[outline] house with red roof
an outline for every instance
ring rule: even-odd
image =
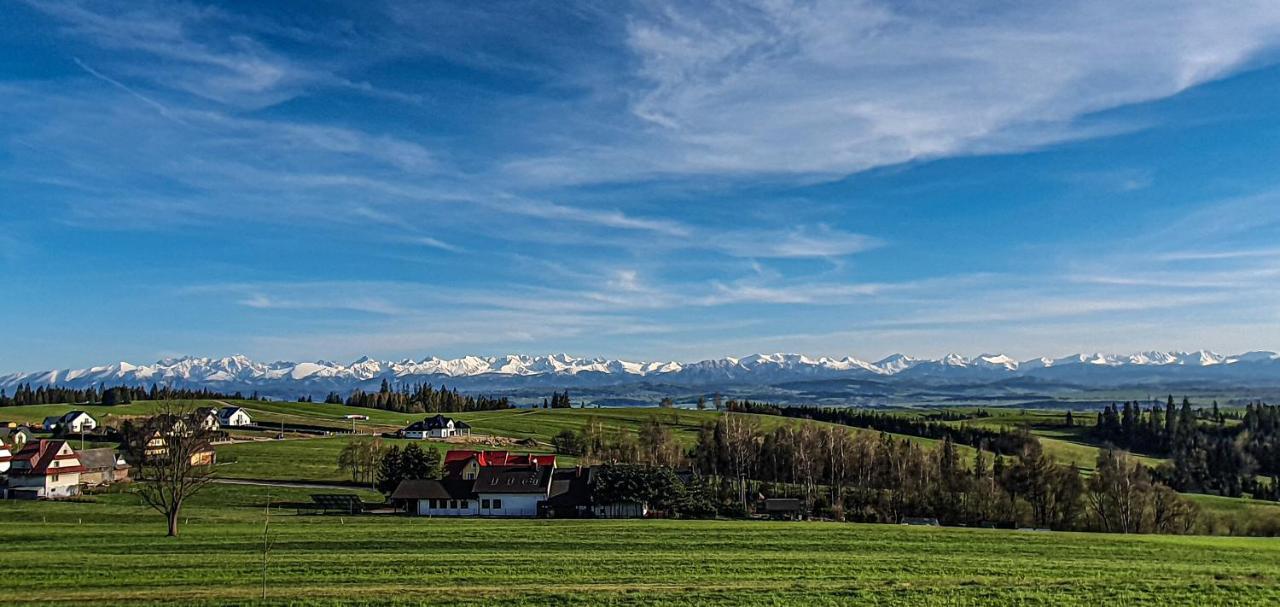
[[[447,479],[475,480],[479,475],[482,468],[495,466],[538,466],[555,468],[556,460],[554,454],[516,454],[504,451],[448,450],[443,461],[443,476]]]
[[[85,469],[74,449],[64,440],[39,439],[30,441],[11,459],[7,482],[7,496],[30,499],[71,497],[79,494],[80,476]]]

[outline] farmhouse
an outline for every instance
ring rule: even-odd
[[[80,476],[81,484],[88,487],[107,485],[118,482],[129,482],[130,465],[111,448],[96,448],[83,450],[78,453],[81,464],[85,469]]]
[[[253,422],[249,414],[242,407],[228,406],[218,410],[218,420],[221,426],[228,427],[239,427],[252,425]]]
[[[474,483],[473,489],[479,502],[479,516],[509,516],[532,517],[538,514],[540,504],[546,500],[549,496],[554,467],[535,465],[529,466],[493,466],[482,468]]]
[[[43,424],[45,431],[61,434],[77,434],[83,432],[91,432],[97,428],[97,421],[85,411],[75,410],[67,413],[60,417],[56,416],[45,418]]]
[[[197,408],[193,416],[200,428],[210,431],[216,431],[220,430],[221,424],[217,410],[210,407]]]
[[[470,426],[461,420],[455,420],[439,414],[414,423],[401,430],[401,434],[404,438],[417,439],[440,438],[448,438],[454,436],[470,435]]]
[[[73,448],[64,440],[39,439],[28,443],[12,459],[7,482],[9,496],[29,499],[69,497],[79,495],[80,474],[85,470]]]
[[[474,480],[449,479],[443,480],[426,479],[424,480],[406,480],[399,485],[391,497],[392,501],[407,504],[409,512],[424,516],[479,516],[479,505],[473,490]]]
[[[25,426],[16,426],[0,427],[0,442],[4,442],[10,445],[14,451],[20,449],[33,437],[31,430]]]

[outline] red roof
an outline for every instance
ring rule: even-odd
[[[532,465],[547,466],[554,466],[556,456],[552,454],[514,454],[507,451],[489,451],[451,450],[445,453],[444,466],[447,475],[455,475],[460,474],[467,461],[475,458],[480,467],[503,466],[528,466]]]
[[[18,470],[11,469],[10,473],[17,476],[41,476],[52,474],[83,472],[85,468],[80,465],[77,457],[74,453],[58,455],[63,446],[67,444],[65,440],[59,440],[39,439],[41,440],[28,442],[19,453],[12,457],[13,462],[30,462],[30,468]],[[75,460],[75,465],[56,467],[50,467],[54,460]]]

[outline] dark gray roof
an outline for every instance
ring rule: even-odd
[[[588,506],[591,502],[590,480],[591,476],[589,468],[556,469],[552,478],[548,500],[548,504],[555,506]]]
[[[93,470],[104,470],[116,468],[117,456],[114,450],[110,448],[83,449],[77,453],[81,463],[84,467]]]
[[[478,494],[544,494],[548,492],[551,483],[553,468],[549,466],[490,466],[481,468],[474,485],[474,492]]]
[[[795,498],[770,498],[765,500],[765,509],[769,512],[787,512],[800,510],[800,500]]]
[[[431,499],[474,499],[475,495],[471,490],[474,481],[468,480],[444,480],[424,479],[422,480],[408,480],[402,481],[391,495],[391,499],[396,500]]]

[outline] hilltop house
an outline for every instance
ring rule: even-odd
[[[217,414],[220,425],[224,427],[239,427],[252,425],[253,421],[247,412],[242,407],[228,406],[219,410]]]
[[[71,497],[79,494],[80,474],[85,470],[73,448],[64,440],[39,439],[30,442],[12,458],[7,482],[9,496],[29,499]]]
[[[461,420],[455,420],[439,414],[414,423],[401,430],[400,434],[405,438],[416,439],[445,438],[470,435],[470,426]]]
[[[81,474],[80,481],[83,485],[89,487],[129,481],[130,465],[111,448],[96,448],[83,450],[78,453],[81,464],[85,469]]]
[[[79,410],[73,410],[61,416],[48,417],[44,419],[43,426],[46,431],[58,434],[78,434],[84,432],[90,432],[96,429],[98,425],[96,420],[86,412]]]

